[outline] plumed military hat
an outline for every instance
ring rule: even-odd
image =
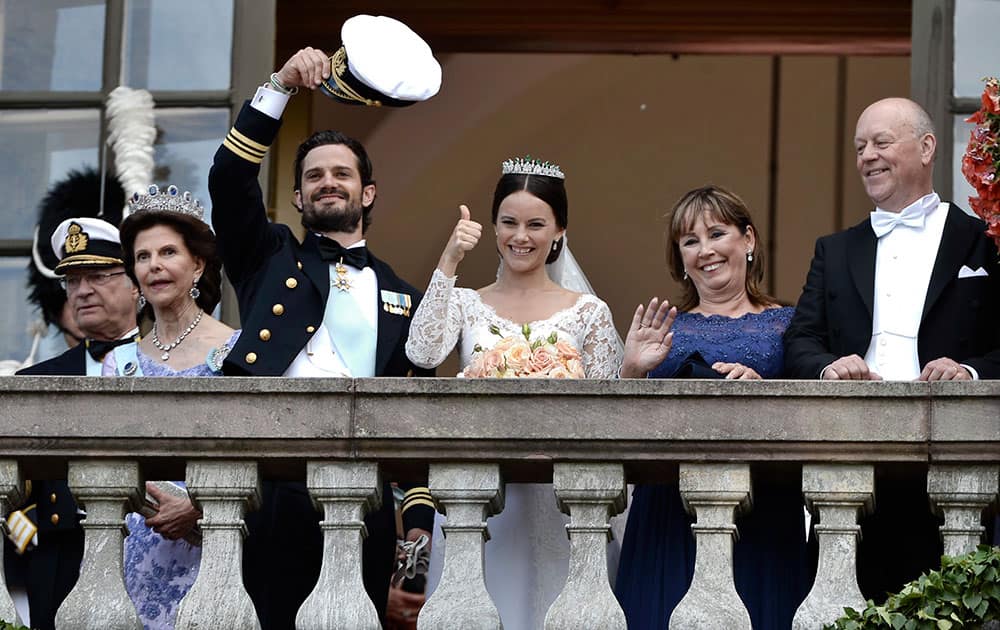
[[[95,218],[81,217],[68,219],[59,225],[52,237],[52,249],[60,253],[60,261],[53,271],[58,274],[65,274],[68,269],[116,266],[125,264],[118,229],[105,221]]]
[[[441,68],[426,42],[402,22],[386,16],[358,15],[346,20],[341,29],[342,45],[331,58],[331,76],[321,84],[321,91],[341,102],[358,105],[403,107],[431,98],[439,91],[441,83]]]

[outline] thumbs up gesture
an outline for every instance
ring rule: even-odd
[[[447,276],[454,276],[458,265],[464,258],[467,252],[474,248],[479,241],[482,231],[482,225],[475,221],[471,220],[471,215],[468,207],[464,204],[459,206],[460,217],[451,235],[439,261],[438,268]]]

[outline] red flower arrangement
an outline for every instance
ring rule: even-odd
[[[969,198],[971,209],[988,224],[987,235],[991,236],[1000,251],[1000,81],[994,77],[988,77],[982,97],[982,108],[965,121],[977,125],[972,131],[966,151],[962,159],[962,173],[975,190],[978,196]]]

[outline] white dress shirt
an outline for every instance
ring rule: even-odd
[[[899,224],[887,234],[878,239],[875,266],[872,339],[864,360],[869,368],[886,380],[915,380],[921,372],[918,350],[918,334],[929,283],[948,212],[948,203],[942,203],[935,192],[921,198],[909,206],[924,209],[925,220],[922,228]]]

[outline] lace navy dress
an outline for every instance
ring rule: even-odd
[[[791,628],[793,614],[812,586],[811,557],[807,549],[801,497],[801,469],[798,465],[770,464],[752,467],[754,509],[736,521],[739,537],[734,549],[734,567],[736,588],[749,611],[754,630]],[[694,573],[695,543],[690,527],[693,520],[684,510],[676,478],[663,485],[635,486],[623,541],[615,591],[624,610],[630,629],[666,629],[671,613],[687,591]],[[649,374],[649,378],[671,378],[697,352],[709,366],[718,361],[740,363],[753,369],[764,378],[779,377],[783,368],[782,336],[795,310],[785,306],[735,318],[680,312],[673,326],[674,338],[669,356]]]

